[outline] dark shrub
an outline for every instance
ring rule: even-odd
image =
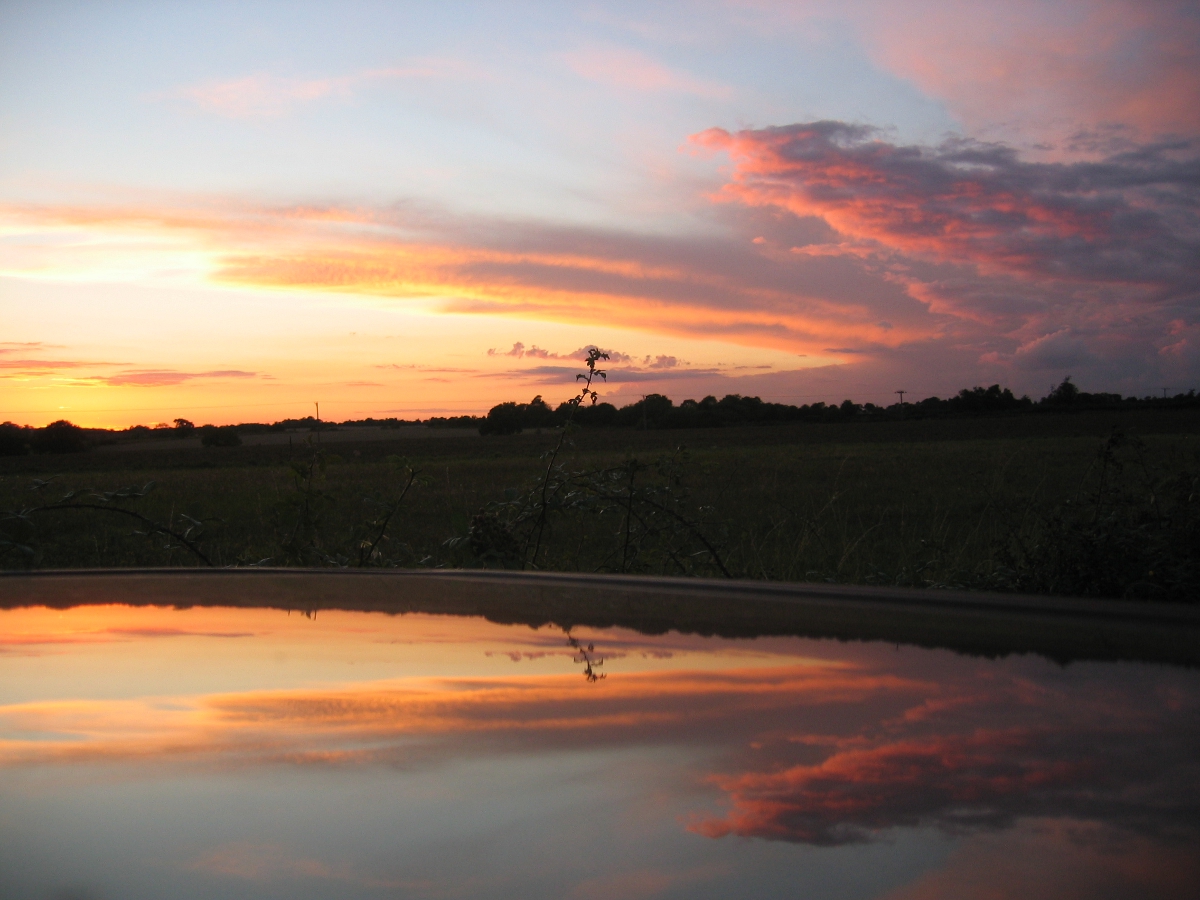
[[[83,429],[65,420],[58,420],[41,429],[35,430],[33,444],[35,452],[55,454],[79,452],[87,449],[87,438]]]
[[[28,451],[26,430],[11,422],[4,422],[0,427],[0,456],[11,456],[26,455]]]
[[[218,426],[207,425],[200,428],[202,445],[208,447],[227,447],[240,446],[242,442],[238,433],[236,426],[231,425],[216,427]]]
[[[1102,445],[1089,482],[1076,496],[1045,515],[1012,530],[998,554],[1002,565],[993,579],[995,586],[1032,593],[1143,599],[1162,599],[1195,602],[1200,595],[1200,477],[1193,471],[1166,473],[1153,471],[1144,460],[1142,442],[1115,431]]]

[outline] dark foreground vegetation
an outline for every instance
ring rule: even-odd
[[[647,427],[572,427],[481,436],[465,430],[432,441],[405,435],[321,445],[322,431],[297,432],[292,442],[239,447],[238,429],[211,429],[201,446],[149,444],[145,451],[81,452],[89,437],[65,422],[39,430],[39,451],[0,458],[0,563],[6,568],[157,566],[473,567],[664,574],[960,588],[1189,601],[1200,599],[1200,408],[1191,395],[1154,401],[1096,400],[1065,383],[1037,404],[996,389],[960,393],[961,403],[997,401],[1001,408],[958,414],[909,411],[778,421],[773,428],[729,421],[718,427],[676,427],[642,409]],[[596,408],[589,387],[597,356],[565,416],[585,422]],[[173,430],[202,430],[178,419]],[[738,405],[714,400],[713,411]]]

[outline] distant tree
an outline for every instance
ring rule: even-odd
[[[544,401],[541,395],[537,395],[529,404],[524,407],[522,419],[524,427],[531,428],[537,428],[554,427],[555,413]]]
[[[506,402],[493,407],[478,428],[481,435],[495,434],[504,435],[519,433],[523,426],[522,408],[516,402]]]
[[[483,417],[471,415],[448,417],[431,417],[423,421],[427,428],[478,428],[485,421]],[[385,420],[382,427],[387,428],[397,428],[406,423],[393,419]]]
[[[86,449],[88,444],[87,437],[83,429],[66,420],[58,420],[42,428],[35,431],[33,445],[36,452],[54,454],[80,452]]]
[[[667,425],[669,417],[673,409],[673,402],[664,395],[652,393],[633,404],[621,408],[616,418],[616,425],[641,429],[661,428]]]
[[[182,418],[176,418],[174,421],[174,429],[176,437],[183,438],[189,437],[196,431],[196,426],[189,420]]]
[[[1071,382],[1071,376],[1067,376],[1059,385],[1052,390],[1050,394],[1046,397],[1044,402],[1054,405],[1070,405],[1074,403],[1080,394],[1079,388]]]

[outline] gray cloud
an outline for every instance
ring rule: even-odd
[[[562,354],[546,350],[533,345],[528,347],[522,342],[517,341],[513,344],[510,350],[504,351],[494,348],[488,350],[486,355],[504,357],[573,360],[587,360],[590,350],[597,349],[607,356],[607,362],[612,363],[632,362],[632,357],[622,352],[611,349],[599,348],[594,345],[586,345],[570,353]]]

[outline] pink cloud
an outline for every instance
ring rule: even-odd
[[[609,46],[592,46],[566,54],[565,58],[568,65],[577,75],[599,84],[641,92],[683,93],[710,99],[726,99],[733,95],[729,86],[672,69],[638,51],[623,47]]]
[[[1034,163],[1004,145],[961,141],[926,147],[888,142],[866,127],[827,122],[741,132],[708,131],[696,143],[734,156],[728,184],[708,213],[715,228],[703,235],[664,236],[534,222],[512,223],[394,209],[344,207],[16,208],[0,210],[30,232],[67,227],[178,235],[209,257],[213,282],[273,290],[332,291],[391,298],[432,298],[442,312],[624,327],[655,334],[717,340],[837,359],[841,374],[808,368],[772,382],[689,382],[684,394],[770,392],[769,399],[830,398],[886,399],[892,383],[936,394],[1003,379],[1017,392],[1037,392],[1070,373],[1087,389],[1143,393],[1166,384],[1192,387],[1200,375],[1200,359],[1184,329],[1200,324],[1195,286],[1200,244],[1196,200],[1197,152],[1186,142],[1132,146],[1084,163]],[[1070,361],[1062,352],[1016,352],[1060,332],[1083,344],[1082,367],[1043,373]],[[491,354],[552,362],[580,355],[517,341]],[[818,384],[828,375],[844,381],[829,397]],[[574,371],[546,371],[532,374],[572,382]],[[825,347],[863,352],[826,354]],[[633,363],[614,354],[610,364]]]
[[[776,772],[756,772],[714,779],[733,799],[733,811],[724,819],[708,819],[691,826],[697,832],[713,838],[733,834],[824,845],[833,845],[867,840],[872,833],[899,826],[914,826],[934,821],[949,829],[1007,825],[1014,816],[1013,807],[1035,811],[1046,797],[1089,782],[1090,761],[1085,757],[1075,761],[1061,758],[1051,747],[1057,736],[1018,729],[1008,731],[980,730],[968,735],[945,735],[925,739],[903,740],[874,747],[841,749],[819,764],[797,766]]]
[[[935,146],[897,144],[867,126],[825,121],[732,133],[714,128],[692,137],[697,146],[730,154],[734,164],[717,198],[741,207],[768,209],[827,224],[835,239],[793,248],[793,254],[809,260],[834,259],[895,285],[942,319],[942,352],[975,346],[978,364],[1034,371],[1081,372],[1110,385],[1166,377],[1187,383],[1200,375],[1200,360],[1163,351],[1180,343],[1174,332],[1196,325],[1200,296],[1200,144],[1184,139],[1125,145],[1092,159],[1053,163],[1028,161],[1007,145],[953,138]],[[880,340],[840,346],[868,348],[874,360],[904,352]]]
[[[261,73],[224,81],[214,82],[179,90],[176,95],[192,102],[204,111],[234,118],[245,118],[280,115],[297,103],[319,99],[335,94],[348,94],[349,85],[341,79],[309,79],[281,78]]]
[[[876,129],[829,120],[735,133],[713,128],[691,138],[699,146],[728,152],[736,165],[721,195],[746,205],[779,207],[799,216],[820,216],[839,233],[882,248],[939,262],[972,263],[986,272],[1048,279],[1175,286],[1195,282],[1200,254],[1200,213],[1193,193],[1200,180],[1200,151],[1188,141],[1141,146],[1100,160],[1062,164],[1025,162],[1008,146],[954,138],[934,147],[892,144],[881,139]]]
[[[61,345],[48,345],[40,342],[0,342],[0,354],[18,352],[35,352],[43,349],[47,349],[53,346],[54,349],[62,349]]]
[[[181,99],[193,103],[205,112],[238,119],[280,116],[300,104],[333,97],[347,97],[368,84],[394,79],[426,78],[467,74],[470,69],[454,61],[430,58],[416,61],[409,65],[366,70],[348,75],[319,78],[284,77],[261,73],[180,88],[159,96],[165,99]]]
[[[174,385],[198,379],[241,379],[258,377],[258,373],[235,370],[218,370],[195,373],[191,373],[172,370],[134,370],[101,379],[105,384],[112,386],[159,386]]]
[[[65,369],[70,369],[103,364],[76,360],[48,360],[26,359],[0,359],[0,369],[16,369],[30,371],[51,371]]]
[[[956,115],[974,129],[993,129],[1038,140],[1055,139],[1064,144],[1071,133],[1121,123],[1127,136],[1143,139],[1166,133],[1200,133],[1200,23],[1193,4],[1171,0],[1153,3],[1107,0],[1050,3],[1021,0],[1005,3],[965,2],[949,5],[928,0],[902,4],[870,3],[851,11],[875,59],[887,69],[917,84],[925,92],[946,101]]]

